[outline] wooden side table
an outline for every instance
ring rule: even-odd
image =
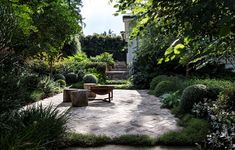
[[[72,91],[71,93],[71,97],[72,105],[74,107],[79,107],[88,106],[88,90],[84,89],[80,89],[76,91]]]

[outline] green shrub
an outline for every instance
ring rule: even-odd
[[[79,53],[74,54],[76,55],[70,56],[64,60],[66,61],[64,62],[77,62],[88,61],[87,55],[83,52],[77,52]]]
[[[85,74],[85,71],[81,70],[80,69],[77,73],[77,79],[78,81],[82,81]]]
[[[234,83],[233,83],[230,81],[225,80],[211,79],[193,79],[189,81],[190,85],[198,84],[202,84],[207,86],[209,88],[217,89],[221,91],[226,91],[228,89],[232,89],[234,87]]]
[[[86,147],[97,146],[101,146],[107,144],[109,144],[111,140],[110,138],[104,135],[102,136],[103,135],[98,136],[91,134],[92,135],[87,135],[75,133],[70,133],[66,134],[66,139],[65,137],[66,145],[69,146],[79,146]]]
[[[211,105],[208,105],[204,104],[205,107],[206,105],[207,114],[208,114],[207,118],[209,118],[210,122],[210,132],[206,139],[202,144],[202,148],[207,149],[234,149],[235,136],[235,129],[234,131],[235,123],[235,89],[229,89],[226,91],[221,93],[216,101],[211,102]]]
[[[178,106],[180,101],[180,96],[179,91],[175,91],[177,92],[162,95],[161,98],[162,98],[161,100],[163,109],[164,108],[172,108]]]
[[[27,83],[28,84],[31,85],[27,79],[28,75],[27,74],[29,73],[22,72],[18,72],[17,74],[13,71],[4,71],[0,69],[0,112],[4,112],[9,111],[16,108],[21,107],[25,104],[29,102],[31,102],[32,99],[30,97],[32,91],[37,88],[28,87]],[[37,82],[36,85],[32,85],[34,87],[37,87]]]
[[[33,101],[37,101],[41,100],[44,96],[44,92],[41,90],[34,90],[31,94],[30,96]]]
[[[149,79],[150,81],[149,75],[145,74],[147,73],[141,73],[140,72],[133,74],[131,77],[131,81],[132,81],[135,88],[138,89],[144,89],[149,88],[149,81],[150,83]]]
[[[194,104],[200,102],[201,100],[202,102],[205,97],[206,99],[208,95],[207,88],[205,85],[199,84],[195,84],[197,85],[193,85],[186,88],[183,92],[182,97],[181,95],[180,108],[180,112],[185,113],[190,112],[192,109]]]
[[[100,146],[108,144],[126,145],[139,146],[154,146],[156,143],[156,139],[148,136],[146,135],[123,135],[119,137],[117,137],[111,138],[104,135],[99,135],[99,136],[92,134],[87,134],[71,133],[67,133],[65,139],[65,147],[77,146],[84,147],[89,147]]]
[[[183,81],[178,78],[168,78],[170,79],[166,81],[162,81],[156,85],[155,90],[154,88],[153,94],[156,96],[160,96],[166,93],[178,91],[181,93],[181,92],[184,87],[185,86]]]
[[[65,76],[62,74],[56,74],[55,76],[54,74],[54,79],[57,80],[65,80]]]
[[[66,83],[71,84],[71,83],[75,83],[79,80],[77,80],[78,78],[76,74],[74,73],[69,73],[65,75],[66,81]]]
[[[63,48],[62,47],[61,51],[65,57],[71,56],[77,54],[79,52],[81,52],[81,45],[79,39],[79,37],[77,36],[75,36],[71,38],[70,39],[65,41]]]
[[[152,87],[155,83],[158,83],[154,89],[151,93],[157,96],[160,96],[166,93],[173,92],[174,92],[178,91],[180,95],[181,93],[187,84],[186,80],[181,77],[177,76],[166,76],[162,75],[157,77],[156,77],[152,83]]]
[[[38,75],[34,74],[31,74],[27,76],[26,76],[24,80],[24,84],[28,87],[26,88],[32,89],[36,89],[37,87],[38,82],[39,84],[40,78],[39,79]]]
[[[116,84],[118,85],[127,84],[131,81],[127,80],[107,80],[106,83],[107,84],[115,85],[113,84],[117,85]]]
[[[62,79],[60,79],[55,82],[58,83],[61,88],[64,88],[66,85],[66,81]]]
[[[47,77],[43,77],[40,81],[38,85],[38,88],[44,92],[46,97],[51,96],[60,92],[61,92],[61,89],[59,84],[51,79],[50,77],[46,76]]]
[[[115,137],[113,140],[114,144],[125,145],[140,146],[154,146],[156,143],[156,139],[154,138],[152,138],[146,135],[123,135],[119,137]]]
[[[83,78],[84,83],[97,83],[98,81],[97,77],[95,75],[91,74],[86,74]]]
[[[42,60],[34,59],[33,61],[29,62],[29,67],[32,71],[33,72],[37,73],[41,75],[45,75],[50,73],[49,66],[46,62]]]
[[[106,52],[103,53],[99,55],[96,55],[96,57],[91,57],[91,59],[90,57],[91,61],[96,62],[104,62],[105,63],[109,66],[114,66],[114,63],[113,54],[110,54]]]
[[[91,74],[95,75],[98,80],[99,83],[104,84],[106,81],[106,74],[103,74],[99,72],[94,68],[91,68],[87,70],[86,73],[87,74]]]
[[[64,136],[67,128],[66,127],[67,117],[51,106],[45,107],[41,106],[35,106],[26,108],[16,112],[12,112],[12,113],[7,115],[9,119],[7,121],[8,128],[1,130],[0,149],[55,149],[57,148]]]
[[[103,74],[107,73],[106,72],[106,63],[100,62],[87,62],[85,65],[85,69],[94,68],[100,73]]]
[[[150,83],[150,90],[154,90],[157,84],[158,84],[162,81],[166,81],[169,80],[170,77],[166,75],[158,75],[160,76],[156,76],[155,79],[154,77]]]
[[[208,132],[208,122],[206,121],[205,120],[192,118],[193,119],[189,119],[186,123],[185,121],[185,127],[181,130],[183,131],[174,131],[167,133],[163,135],[158,139],[157,143],[161,145],[174,146],[193,146],[197,143],[200,143],[205,140]]]

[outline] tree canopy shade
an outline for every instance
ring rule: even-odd
[[[81,19],[79,7],[80,5],[80,1],[71,1],[67,2],[66,0],[40,0],[42,1],[34,0],[25,1],[23,0],[1,0],[0,4],[1,10],[0,16],[1,18],[0,26],[1,28],[1,37],[2,39],[4,34],[9,36],[4,36],[5,40],[1,39],[0,50],[10,49],[18,54],[32,55],[41,51],[53,52],[60,50],[66,40],[70,39],[71,36],[78,34],[81,30]]]
[[[144,33],[143,30],[147,29],[149,25],[154,25],[162,34],[169,35],[175,35],[175,39],[170,46],[166,49],[164,58],[158,58],[159,64],[163,61],[169,61],[179,57],[182,64],[191,64],[189,63],[205,64],[205,62],[209,62],[215,58],[222,58],[229,56],[230,59],[233,53],[234,55],[235,45],[235,0],[176,0],[172,1],[168,0],[116,0],[116,5],[117,11],[116,15],[119,13],[125,13],[128,9],[136,19],[137,23],[132,33],[132,36],[138,36]]]

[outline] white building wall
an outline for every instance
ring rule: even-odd
[[[138,40],[136,39],[132,39],[131,41],[129,37],[132,30],[132,25],[130,24],[134,24],[133,23],[132,19],[133,20],[130,16],[125,16],[124,15],[123,20],[125,24],[125,38],[128,43],[128,52],[126,58],[127,56],[127,63],[129,67],[132,65],[134,57],[135,51],[138,50]]]

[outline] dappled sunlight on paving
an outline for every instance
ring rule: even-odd
[[[61,112],[67,111],[70,117],[68,125],[69,130],[74,132],[81,133],[90,133],[98,135],[105,135],[113,137],[122,135],[127,134],[145,134],[150,136],[157,137],[163,134],[172,130],[177,130],[181,129],[176,125],[176,118],[171,114],[169,110],[160,108],[161,104],[159,98],[147,94],[148,90],[114,90],[114,97],[112,103],[105,102],[101,100],[89,101],[89,106],[85,107],[71,107],[71,103],[62,103],[63,95],[59,94],[55,96],[40,102],[45,106],[51,104],[58,107]],[[107,96],[98,96],[95,98],[101,99]]]

